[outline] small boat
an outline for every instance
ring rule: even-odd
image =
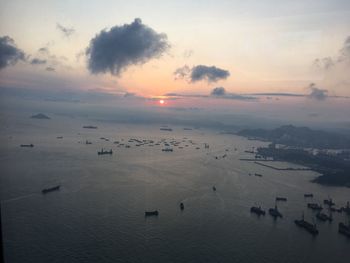
[[[183,210],[184,210],[184,205],[181,201],[180,205],[180,209]]]
[[[46,188],[42,190],[42,194],[45,194],[50,192],[59,190],[60,189],[60,185],[58,185],[50,188]]]
[[[304,194],[304,197],[307,198],[312,198],[313,196],[313,194],[311,193],[308,193]]]
[[[216,191],[216,187],[214,186],[212,187],[213,191]]]
[[[260,206],[258,207],[253,207],[255,206],[251,207],[250,211],[252,212],[250,213],[254,213],[260,216],[261,215],[265,215],[265,211],[263,209],[262,210]]]
[[[158,210],[154,210],[156,211],[145,211],[145,215],[146,217],[149,216],[158,216],[159,214]]]
[[[58,139],[63,139],[63,136],[57,136],[59,137],[55,137]]]
[[[318,212],[316,215],[317,219],[321,220],[322,221],[327,221],[332,222],[333,219],[331,215],[329,216],[321,212]]]
[[[165,148],[161,150],[164,152],[173,152],[173,149],[171,148]]]
[[[287,198],[283,197],[276,197],[276,201],[287,201]]]
[[[321,210],[324,208],[322,206],[316,203],[309,203],[308,202],[307,207],[313,210]]]
[[[348,226],[341,222],[340,222],[338,226],[338,231],[339,233],[344,235],[348,237],[349,239],[350,237],[350,222]]]
[[[346,206],[341,208],[343,212],[348,213],[346,214],[350,215],[350,205],[348,201]]]
[[[325,199],[324,201],[324,205],[325,204],[331,207],[331,206],[335,205],[335,204],[332,200],[330,197],[329,199]]]
[[[262,177],[264,175],[256,173],[253,175],[260,177]]]
[[[30,147],[31,148],[35,146],[32,144],[21,144],[20,147]]]
[[[333,212],[343,213],[341,212],[343,211],[342,208],[331,207],[330,210]]]
[[[276,219],[278,217],[282,218],[283,216],[278,210],[277,206],[276,204],[274,208],[270,208],[269,210],[269,214],[275,218]]]
[[[112,149],[109,151],[107,151],[102,148],[101,151],[98,151],[98,155],[103,155],[108,154],[112,155],[113,153]]]

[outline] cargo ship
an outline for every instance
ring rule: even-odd
[[[308,202],[307,207],[313,210],[322,210],[323,209],[322,206],[316,203],[309,203]]]
[[[154,210],[156,211],[145,211],[145,216],[158,216],[159,214],[158,210]]]
[[[108,154],[112,155],[113,153],[112,149],[109,151],[107,151],[102,148],[101,151],[98,151],[98,155],[104,155]]]
[[[296,225],[302,228],[303,228],[313,235],[318,235],[319,233],[315,224],[312,224],[304,220],[304,213],[301,220],[296,220],[294,221]]]
[[[42,194],[44,194],[54,191],[58,191],[60,189],[60,185],[58,185],[50,188],[46,188],[42,190]]]
[[[35,146],[32,144],[21,144],[20,147],[30,147],[31,148]]]
[[[283,197],[276,197],[276,201],[287,201],[287,198]]]
[[[252,212],[250,213],[254,213],[260,216],[261,215],[265,215],[265,211],[263,209],[262,210],[260,206],[258,207],[253,207],[255,206],[251,207],[250,211]]]

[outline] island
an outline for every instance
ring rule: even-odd
[[[46,115],[42,113],[39,113],[35,115],[30,116],[32,117],[30,118],[37,119],[52,119]]]

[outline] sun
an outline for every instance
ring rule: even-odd
[[[165,102],[165,101],[161,99],[160,101],[159,99],[159,102],[162,106]]]

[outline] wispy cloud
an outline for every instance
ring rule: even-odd
[[[232,93],[227,92],[224,87],[215,87],[208,95],[198,94],[190,94],[172,93],[168,93],[163,96],[181,98],[206,98],[221,99],[240,100],[253,101],[259,99],[256,97],[248,95],[244,95]]]
[[[338,55],[319,58],[315,59],[313,63],[314,67],[322,72],[323,76],[324,82],[328,87],[337,88],[339,87],[350,88],[350,36],[348,36],[343,43],[341,47],[338,51]]]
[[[66,27],[58,23],[57,22],[56,27],[65,37],[69,37],[75,33],[75,29],[73,28]]]
[[[47,60],[45,59],[33,58],[30,62],[30,64],[35,65],[42,65],[47,63]]]
[[[51,66],[47,67],[46,68],[45,70],[49,72],[54,72],[55,70],[55,68],[53,67],[49,67]]]

